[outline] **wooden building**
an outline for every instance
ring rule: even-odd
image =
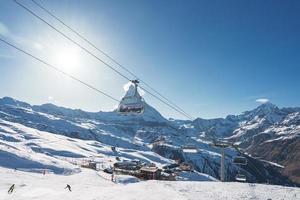
[[[149,167],[145,166],[140,169],[140,174],[141,178],[148,180],[153,179],[160,179],[161,175],[161,170],[159,168],[155,167]]]

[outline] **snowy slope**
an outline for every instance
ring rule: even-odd
[[[158,200],[156,199],[167,200],[173,199],[180,200],[194,200],[205,199],[222,200],[226,199],[235,200],[247,199],[260,200],[265,200],[269,199],[276,200],[295,200],[300,199],[300,189],[287,187],[267,185],[240,183],[202,182],[179,182],[149,181],[139,182],[130,184],[114,183],[97,175],[95,171],[83,169],[81,173],[69,176],[65,176],[50,174],[45,175],[9,170],[4,168],[0,168],[0,199],[7,200],[13,199],[16,200],[33,199],[54,200],[60,199],[71,200],[81,199],[90,200],[100,199],[121,200],[131,200],[135,199],[142,200]],[[15,191],[10,195],[6,192],[12,183],[16,185]],[[66,184],[70,184],[72,188],[72,193],[64,189]],[[119,178],[125,180],[121,176]]]
[[[70,164],[70,162],[79,164],[89,159],[97,159],[104,162],[102,163],[112,165],[116,156],[120,157],[122,159],[138,159],[145,162],[151,162],[155,163],[159,166],[163,164],[170,163],[171,161],[160,156],[149,149],[141,148],[140,150],[127,148],[126,149],[119,147],[116,152],[111,151],[111,146],[109,146],[94,140],[84,140],[66,137],[67,136],[57,135],[43,131],[36,130],[17,123],[0,120],[0,166],[14,169],[34,171],[41,171],[45,169],[49,172],[52,172],[58,174],[71,174],[81,171],[76,165]]]
[[[225,136],[237,141],[244,142],[276,124],[275,120],[283,120],[286,125],[292,127],[293,123],[298,123],[297,118],[292,114],[296,109],[278,109],[271,104],[261,106],[254,110],[235,116],[229,116],[224,119],[215,119],[209,120],[199,119],[195,121],[183,120],[167,120],[161,116],[159,112],[152,107],[146,104],[145,112],[138,116],[128,116],[120,115],[115,112],[98,112],[94,113],[60,107],[50,104],[46,104],[39,106],[33,106],[8,97],[0,99],[0,145],[2,152],[0,159],[5,160],[25,157],[32,153],[37,154],[33,158],[38,158],[39,168],[48,168],[55,173],[74,173],[75,169],[66,162],[59,160],[59,156],[79,159],[97,155],[113,160],[118,156],[127,159],[139,159],[146,162],[153,162],[159,165],[172,162],[175,158],[193,164],[197,171],[219,178],[220,164],[220,150],[210,146],[208,142],[210,138]],[[250,182],[270,182],[276,184],[291,184],[284,179],[262,165],[259,165],[264,177],[252,166],[241,167],[233,164],[232,159],[239,153],[234,149],[226,149],[227,180],[233,181],[236,174],[243,171]],[[198,154],[185,153],[181,151],[181,147],[186,144],[194,144],[198,149]],[[9,155],[9,151],[5,151],[8,146],[17,146]],[[51,163],[60,163],[60,169],[55,169]],[[113,145],[118,148],[118,154],[110,150]],[[259,164],[259,160],[253,158],[253,163]],[[286,119],[285,114],[291,117],[291,121]],[[5,167],[15,168],[6,164]],[[56,138],[62,142],[55,142]],[[31,166],[30,162],[27,166]]]

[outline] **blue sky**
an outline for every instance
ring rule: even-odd
[[[229,114],[237,114],[255,107],[259,104],[256,99],[268,99],[279,107],[300,106],[300,63],[300,1],[260,0],[247,1],[181,0],[147,0],[79,1],[37,0],[112,56],[158,90],[193,116],[206,118],[223,117]],[[122,88],[126,81],[63,38],[51,29],[37,20],[10,0],[1,0],[0,5],[0,35],[4,38],[44,59],[53,64],[66,66],[62,69],[120,99],[124,92]],[[115,106],[114,102],[57,73],[45,68],[33,60],[0,43],[0,96],[9,96],[35,104],[50,102],[63,106],[91,111],[110,110]],[[159,110],[167,117],[185,118],[145,93],[145,100]],[[67,31],[29,1],[19,0],[61,29]],[[61,56],[68,57],[64,62],[59,61]]]

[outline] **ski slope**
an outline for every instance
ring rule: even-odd
[[[209,130],[229,131],[241,126],[247,127],[255,124],[265,126],[265,123],[261,124],[260,115],[264,113],[270,113],[265,117],[273,119],[282,118],[287,126],[291,126],[291,135],[295,135],[294,123],[298,123],[298,114],[288,116],[289,120],[281,117],[282,112],[272,105],[265,105],[239,116],[230,116],[225,119],[206,120],[198,119],[199,123],[186,120],[168,120],[163,118],[160,113],[146,103],[145,112],[140,117],[120,115],[115,112],[100,112],[94,113],[60,107],[50,104],[46,104],[39,106],[32,106],[26,103],[8,97],[0,98],[0,167],[28,171],[41,172],[45,170],[50,173],[67,175],[81,172],[78,166],[90,159],[104,164],[103,168],[108,167],[118,160],[126,160],[137,159],[146,163],[154,163],[160,167],[166,164],[173,163],[175,159],[191,163],[200,172],[219,178],[221,156],[219,150],[210,146],[209,141],[202,135],[211,134]],[[266,182],[283,185],[295,185],[285,178],[281,176],[268,166],[281,166],[267,161],[260,166],[261,161],[253,158],[253,161],[259,170],[249,166],[243,168],[234,164],[231,160],[239,153],[234,149],[226,149],[227,180],[234,181],[237,173],[246,174],[248,182]],[[181,152],[181,147],[187,144],[193,144],[198,150],[197,154]],[[198,175],[185,176],[180,180],[195,180],[199,179]],[[256,129],[243,129],[259,136],[256,131],[251,132]],[[292,113],[298,109],[290,109]],[[113,147],[117,147],[117,151],[113,151]],[[199,127],[200,135],[198,131],[195,127]],[[275,114],[268,111],[274,110]],[[271,137],[267,139],[275,139]]]
[[[41,200],[60,199],[69,200],[82,199],[86,200],[107,199],[113,200],[122,199],[154,200],[159,199],[187,199],[191,200],[202,199],[228,199],[232,200],[239,199],[290,199],[292,200],[300,198],[300,189],[287,187],[253,184],[231,183],[221,183],[208,175],[199,173],[192,173],[184,172],[180,174],[177,180],[173,182],[159,181],[142,181],[130,176],[117,176],[117,184],[110,182],[111,176],[102,172],[98,172],[82,168],[75,164],[80,161],[89,158],[101,160],[104,165],[108,166],[115,162],[115,157],[118,156],[123,159],[138,159],[156,163],[157,166],[172,162],[145,148],[136,149],[118,148],[118,152],[112,152],[110,146],[93,140],[84,140],[68,137],[34,129],[20,124],[3,120],[0,120],[0,136],[1,140],[0,145],[0,200],[19,200],[34,199]],[[13,183],[16,186],[13,194],[7,194],[7,190]],[[73,191],[69,192],[65,188],[67,184],[71,185]],[[44,169],[48,169],[46,175],[42,173]]]
[[[69,174],[78,173],[80,170],[76,164],[80,165],[83,162],[89,160],[96,160],[103,163],[103,165],[109,166],[116,162],[116,157],[123,159],[138,159],[144,162],[154,163],[158,166],[169,163],[171,163],[171,160],[165,158],[144,147],[137,149],[123,148],[119,147],[116,151],[112,151],[111,146],[92,140],[84,140],[68,137],[34,129],[17,123],[5,121],[0,119],[0,167],[4,167],[14,169],[16,168],[25,171],[41,171],[45,169],[49,172],[57,174]]]
[[[82,172],[67,176],[65,175],[50,174],[42,175],[42,174],[11,170],[6,168],[0,168],[0,200],[24,200],[29,199],[58,200],[56,199],[73,200],[81,199],[88,200],[104,199],[115,200],[171,200],[197,200],[202,199],[207,200],[211,199],[216,200],[242,200],[240,199],[265,200],[269,199],[276,200],[295,200],[300,199],[300,188],[295,188],[279,186],[255,184],[239,183],[232,183],[188,181],[144,181],[138,182],[130,177],[117,177],[117,184],[110,181],[108,177],[103,177],[92,170],[82,168]],[[7,194],[7,190],[12,184],[16,184],[15,191],[11,194]],[[68,183],[72,188],[72,193],[65,188]]]

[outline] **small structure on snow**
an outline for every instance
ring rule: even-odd
[[[140,174],[141,178],[143,178],[147,180],[152,179],[160,179],[161,174],[161,170],[159,168],[155,167],[149,167],[145,166],[140,169]]]
[[[130,161],[121,161],[123,162],[118,162],[114,164],[115,171],[116,169],[127,170],[137,170],[141,168],[142,167],[138,162]]]
[[[192,171],[193,169],[193,168],[192,164],[184,162],[182,162],[179,167],[182,171]]]
[[[90,161],[86,163],[81,165],[81,167],[87,168],[91,169],[98,170],[98,163],[94,161]]]

